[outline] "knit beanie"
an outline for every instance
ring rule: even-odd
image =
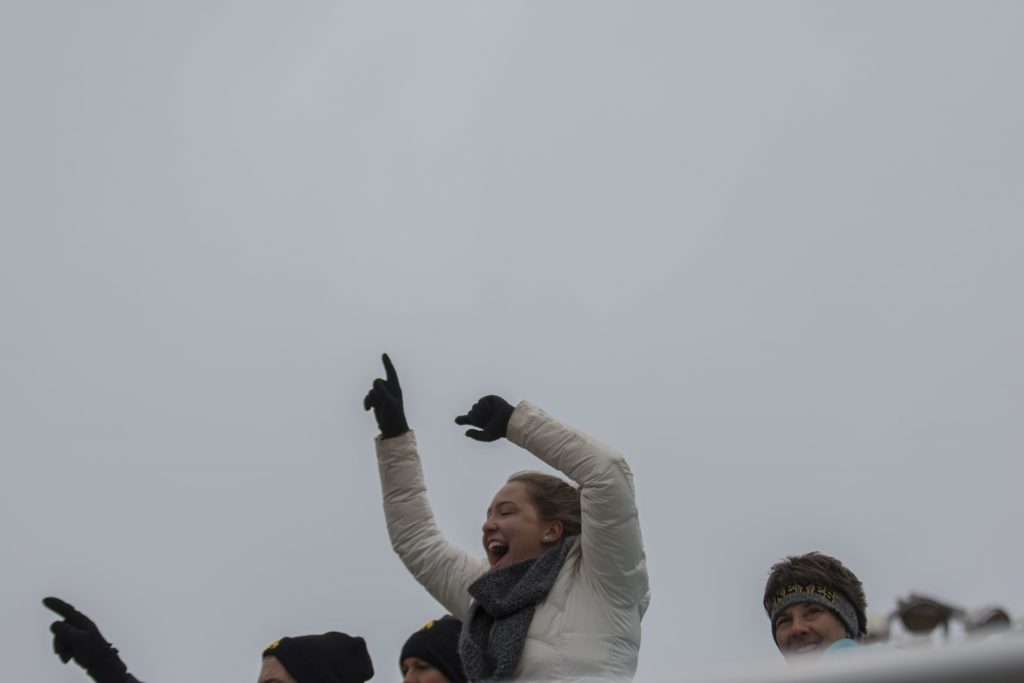
[[[350,636],[339,632],[330,632],[320,635],[310,635],[295,637],[285,637],[271,644],[264,650],[263,655],[276,657],[292,677],[299,683],[363,683],[373,677],[373,667],[363,638]]]
[[[451,683],[467,683],[458,650],[458,642],[462,626],[460,621],[448,614],[440,619],[428,622],[408,638],[402,649],[399,661],[400,665],[407,657],[415,657],[424,661],[438,669]]]

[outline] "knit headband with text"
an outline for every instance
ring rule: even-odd
[[[851,638],[856,638],[859,633],[858,620],[855,608],[841,593],[823,585],[810,583],[806,584],[794,583],[778,590],[773,597],[769,615],[774,639],[776,617],[781,611],[794,604],[808,602],[818,604],[834,612],[843,624]]]

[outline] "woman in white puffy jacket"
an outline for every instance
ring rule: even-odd
[[[374,411],[381,433],[376,442],[387,527],[393,547],[414,577],[453,615],[464,622],[459,648],[469,681],[629,680],[635,672],[641,636],[640,624],[649,602],[649,585],[631,472],[622,455],[524,401],[513,407],[497,396],[484,397],[455,423],[477,427],[465,433],[476,440],[491,441],[506,437],[576,482],[578,489],[551,475],[532,472],[514,474],[492,499],[481,531],[486,559],[477,559],[447,542],[437,527],[428,502],[414,434],[407,426],[397,374],[385,353],[386,379],[377,379],[364,401],[365,409]]]

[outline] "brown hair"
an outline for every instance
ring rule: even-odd
[[[520,482],[525,485],[532,502],[535,506],[541,519],[561,522],[563,527],[563,536],[578,536],[582,533],[580,490],[559,477],[535,471],[522,471],[509,476],[508,483]]]
[[[806,584],[810,583],[824,585],[840,593],[853,605],[858,621],[858,636],[865,636],[867,627],[866,610],[866,598],[861,581],[845,566],[838,559],[815,551],[800,556],[790,556],[772,566],[765,588],[763,603],[766,613],[770,614],[773,597],[778,590],[794,583]]]

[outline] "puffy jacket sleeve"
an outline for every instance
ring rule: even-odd
[[[376,438],[376,445],[386,523],[392,546],[410,572],[444,608],[460,620],[465,617],[471,600],[467,587],[487,570],[487,560],[476,558],[447,542],[437,526],[426,496],[426,489],[414,433],[410,431],[405,434],[387,439]]]
[[[509,422],[507,436],[509,440],[526,449],[551,466],[563,473],[580,486],[582,514],[581,550],[583,555],[580,571],[612,602],[620,606],[638,605],[642,615],[649,602],[649,584],[631,470],[622,455],[588,435],[555,419],[529,402],[522,401],[516,407]]]

